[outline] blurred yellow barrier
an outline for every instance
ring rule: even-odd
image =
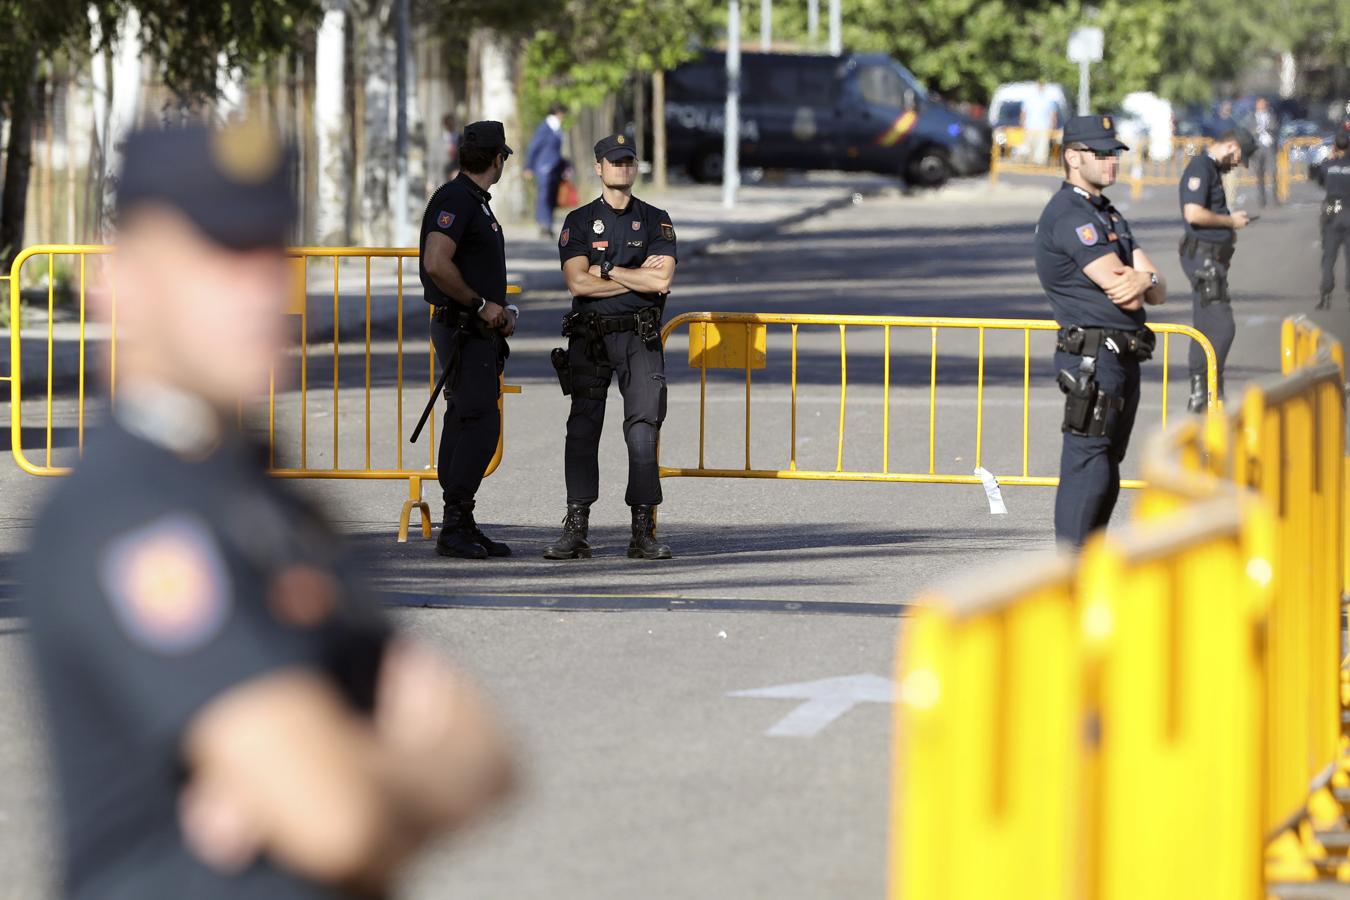
[[[241,411],[265,437],[271,474],[282,478],[407,480],[410,492],[400,512],[398,540],[406,541],[413,511],[419,512],[422,536],[432,536],[430,508],[422,499],[422,481],[436,478],[437,420],[432,415],[425,440],[425,465],[415,466],[404,455],[404,436],[422,408],[439,374],[429,339],[430,312],[404,316],[405,277],[417,278],[405,272],[405,260],[418,258],[416,248],[324,248],[290,248],[297,277],[289,308],[297,324],[296,345],[273,376],[265,406]],[[83,448],[88,407],[116,401],[117,297],[110,298],[111,321],[96,324],[88,314],[88,294],[102,287],[101,261],[113,248],[93,245],[42,245],[25,249],[14,263],[7,281],[11,322],[10,345],[11,451],[21,470],[38,476],[61,475]],[[45,298],[41,356],[45,356],[41,389],[27,392],[22,362],[24,339],[19,320],[21,285],[27,278]],[[34,459],[25,447],[25,403],[42,405],[42,439]],[[58,391],[57,353],[70,345],[76,371],[73,398]],[[376,454],[372,439],[381,433],[394,436],[394,446]],[[361,267],[345,274],[360,287],[343,295],[343,262]],[[327,441],[311,441],[311,430],[327,418]],[[487,475],[499,466],[503,452],[503,427]],[[324,281],[321,291],[311,291],[309,280],[317,266]],[[58,434],[73,430],[71,448],[59,447]],[[107,398],[89,388],[94,380],[106,380]],[[343,351],[343,322],[351,343],[360,349]],[[521,392],[517,385],[502,385],[503,394]],[[425,365],[426,381],[411,374]],[[392,318],[380,305],[393,306]],[[405,409],[405,392],[413,401]],[[382,260],[384,271],[372,270]],[[379,331],[392,327],[392,337]]]
[[[1265,896],[1325,896],[1309,882],[1336,877],[1350,882],[1350,742],[1342,738],[1340,609],[1345,578],[1346,489],[1344,380],[1340,347],[1308,321],[1286,322],[1282,351],[1285,373],[1252,383],[1232,415],[1187,419],[1149,439],[1143,473],[1146,483],[1130,524],[1094,538],[1081,556],[1028,572],[1025,563],[928,597],[901,636],[893,787],[890,897],[908,900],[1184,898],[1251,900]],[[970,852],[988,847],[994,875],[969,863]],[[1031,809],[1006,802],[1034,790],[1040,803]],[[1045,666],[1028,688],[1016,674]],[[1023,690],[1044,698],[1043,706],[1023,702]]]
[[[699,370],[698,458],[695,465],[661,467],[661,476],[964,484],[982,483],[971,471],[985,464],[986,338],[995,333],[1020,338],[1020,472],[997,475],[1001,484],[1048,486],[1058,485],[1058,475],[1030,472],[1031,333],[1057,331],[1053,320],[697,312],[676,315],[663,327],[663,344],[681,329],[689,328],[689,364]],[[811,329],[811,336],[837,340],[839,400],[833,469],[805,469],[798,466],[800,339]],[[958,472],[940,470],[937,438],[939,335],[952,332],[975,336],[976,349],[974,446],[958,449],[973,462]],[[926,337],[927,379],[916,386],[927,389],[927,471],[893,471],[891,466],[892,386],[902,386],[892,376],[893,336],[902,332]],[[787,448],[784,468],[759,468],[752,464],[752,371],[766,367],[768,350],[767,329],[772,326],[783,326],[777,332],[787,345]],[[708,466],[709,369],[743,369],[744,416],[743,467],[733,468]],[[848,393],[878,386],[882,393],[882,427],[878,467],[869,469],[845,466]],[[1170,346],[1173,335],[1197,342],[1207,357],[1210,406],[1217,417],[1222,409],[1215,394],[1216,370],[1214,349],[1203,335],[1189,326],[1158,322],[1149,326],[1159,337],[1156,361],[1161,373],[1161,421],[1165,425],[1169,416]],[[883,358],[880,384],[860,385],[850,382],[848,341],[851,334],[880,335]],[[1013,447],[1011,435],[1002,432],[996,442],[1002,448]],[[1047,380],[1042,389],[1061,399],[1058,389]],[[1121,486],[1139,488],[1143,482],[1125,479]],[[730,437],[734,432],[719,428],[716,437]]]

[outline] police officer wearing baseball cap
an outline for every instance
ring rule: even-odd
[[[482,121],[466,125],[460,145],[460,174],[432,193],[421,224],[419,271],[427,302],[433,306],[432,340],[444,378],[447,404],[437,459],[438,477],[443,491],[444,519],[435,550],[442,556],[473,559],[510,556],[510,547],[485,535],[475,520],[476,493],[495,452],[500,432],[500,379],[509,350],[506,340],[515,331],[519,308],[506,303],[507,277],[504,234],[490,207],[490,188],[499,181],[512,150],[507,144],[502,122]]]
[[[1166,298],[1166,285],[1152,262],[1137,245],[1127,221],[1102,192],[1117,180],[1120,152],[1129,148],[1118,140],[1110,116],[1078,116],[1068,120],[1063,131],[1063,162],[1066,180],[1044,209],[1036,229],[1035,253],[1036,270],[1059,327],[1055,360],[1059,385],[1066,395],[1059,486],[1056,497],[1054,527],[1061,548],[1079,549],[1092,531],[1106,527],[1118,498],[1120,474],[1139,400],[1140,363],[1151,356],[1154,335],[1146,326],[1145,304],[1162,304]]]
[[[432,651],[396,634],[358,579],[336,535],[316,508],[264,473],[265,454],[238,425],[238,403],[267,397],[270,377],[287,344],[286,303],[293,283],[284,245],[296,216],[289,152],[265,126],[253,122],[218,130],[197,126],[133,133],[126,142],[117,200],[117,239],[110,263],[112,290],[93,295],[104,317],[118,304],[117,395],[112,414],[89,435],[82,458],[47,499],[36,521],[22,575],[35,668],[48,715],[60,814],[61,896],[76,898],[184,897],[325,900],[387,893],[403,859],[428,840],[487,804],[506,782],[502,743],[475,693]]]
[[[632,537],[626,554],[633,559],[669,559],[672,550],[655,539],[655,509],[662,499],[657,458],[658,435],[666,412],[667,391],[660,334],[663,310],[677,261],[675,229],[667,213],[632,196],[638,157],[631,136],[613,133],[595,144],[595,170],[604,188],[597,199],[572,211],[565,219],[559,242],[560,261],[574,304],[562,327],[569,346],[552,351],[564,393],[572,396],[564,446],[567,507],[561,538],[545,550],[546,559],[589,558],[593,552],[588,542],[589,511],[599,492],[598,451],[609,385],[616,373],[624,405],[624,434],[630,460],[626,500],[632,511]]]
[[[1228,271],[1234,252],[1237,231],[1247,227],[1251,219],[1245,211],[1230,212],[1222,177],[1236,166],[1246,165],[1257,149],[1256,139],[1243,127],[1232,125],[1202,153],[1195,156],[1183,171],[1179,185],[1181,208],[1185,230],[1179,249],[1181,266],[1192,287],[1193,324],[1211,343],[1216,354],[1219,382],[1215,387],[1219,398],[1223,396],[1223,371],[1236,331],[1228,285]],[[1192,343],[1189,353],[1190,387],[1188,412],[1202,412],[1208,407],[1207,361],[1199,344]]]
[[[1320,298],[1317,309],[1330,309],[1337,257],[1343,247],[1346,259],[1346,294],[1350,298],[1350,133],[1335,136],[1333,154],[1324,162],[1323,175],[1324,198],[1321,217],[1322,264],[1321,271]]]

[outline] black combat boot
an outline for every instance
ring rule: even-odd
[[[589,520],[589,503],[568,503],[566,516],[563,521],[563,531],[559,540],[545,549],[544,558],[552,560],[567,560],[592,557],[592,550],[587,541]]]
[[[1314,309],[1321,310],[1330,309],[1331,303],[1331,295],[1329,291],[1320,295],[1320,300]]]
[[[1207,408],[1208,403],[1206,375],[1190,375],[1190,394],[1187,406],[1188,413],[1197,413],[1204,412]]]
[[[467,529],[473,540],[486,550],[489,557],[500,558],[511,556],[511,550],[509,546],[503,543],[493,540],[484,534],[475,521],[473,513],[475,506],[474,500],[463,504]]]
[[[478,543],[473,532],[472,503],[446,503],[445,517],[436,545],[436,552],[442,556],[466,559],[486,559],[489,555],[487,550]]]
[[[673,558],[669,547],[658,542],[655,536],[655,507],[650,505],[632,506],[632,538],[627,553],[628,558],[653,560]]]

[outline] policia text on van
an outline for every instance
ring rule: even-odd
[[[842,57],[777,54],[743,54],[741,82],[741,163],[747,166],[804,170],[819,169],[869,171],[900,176],[912,184],[936,187],[954,175],[980,174],[988,169],[991,136],[987,126],[959,114],[931,98],[905,68],[885,55],[857,54]],[[698,180],[713,181],[721,178],[726,87],[725,54],[712,53],[677,68],[668,78],[666,114],[669,161],[683,166]]]

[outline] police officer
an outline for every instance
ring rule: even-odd
[[[1245,165],[1257,148],[1255,138],[1245,129],[1235,126],[1223,134],[1202,153],[1195,156],[1183,171],[1180,182],[1180,203],[1186,231],[1179,247],[1181,266],[1192,286],[1193,324],[1211,343],[1215,351],[1219,378],[1217,393],[1222,399],[1224,388],[1223,370],[1236,332],[1228,286],[1228,272],[1236,241],[1236,232],[1250,224],[1249,215],[1244,211],[1230,212],[1222,178],[1236,166]],[[1206,355],[1198,344],[1192,343],[1189,353],[1190,385],[1189,412],[1203,412],[1208,404]]]
[[[1101,192],[1116,181],[1120,152],[1128,148],[1118,140],[1111,117],[1078,116],[1068,120],[1063,132],[1063,164],[1067,179],[1045,208],[1036,230],[1036,269],[1059,326],[1055,362],[1060,386],[1066,395],[1059,487],[1056,496],[1054,526],[1061,547],[1079,549],[1092,531],[1106,527],[1118,498],[1120,474],[1139,400],[1140,363],[1151,356],[1154,341],[1142,306],[1166,301],[1165,281],[1137,244],[1125,219]]]
[[[355,581],[332,529],[307,503],[264,474],[265,453],[235,427],[238,401],[266,396],[270,372],[284,350],[289,270],[283,247],[296,211],[284,148],[261,126],[239,125],[217,132],[198,126],[130,135],[118,195],[119,234],[111,272],[119,327],[117,401],[112,417],[90,435],[83,458],[49,497],[38,517],[22,576],[35,666],[47,709],[59,801],[63,897],[312,900],[384,895],[404,858],[431,837],[483,807],[505,786],[508,770],[498,734],[475,692],[429,649],[397,635]]]
[[[1350,134],[1343,133],[1335,137],[1333,154],[1323,166],[1323,186],[1326,191],[1321,222],[1322,264],[1319,309],[1329,309],[1334,285],[1334,271],[1338,252],[1344,247],[1347,270],[1347,297],[1350,298]]]
[[[573,299],[572,311],[564,320],[563,335],[568,338],[567,350],[554,350],[554,364],[571,403],[566,432],[565,459],[567,510],[561,538],[545,550],[547,559],[590,558],[591,548],[587,541],[590,509],[599,492],[598,451],[609,385],[616,374],[624,404],[624,434],[630,460],[626,501],[632,509],[632,538],[626,554],[633,559],[671,559],[671,549],[655,539],[655,509],[662,499],[657,458],[659,430],[665,416],[667,391],[660,334],[662,313],[677,263],[675,230],[667,213],[632,196],[637,170],[636,152],[631,137],[614,133],[595,144],[595,170],[604,188],[597,199],[572,211],[565,219],[559,242],[563,272]]]
[[[460,174],[434,192],[424,212],[420,240],[420,275],[426,299],[434,308],[431,335],[438,362],[444,374],[447,404],[437,460],[445,514],[435,550],[442,556],[472,559],[510,556],[510,547],[485,535],[474,520],[475,496],[497,446],[500,428],[500,378],[509,350],[505,339],[514,332],[520,310],[506,301],[507,278],[503,232],[490,207],[490,188],[498,182],[512,150],[506,143],[503,125],[492,120],[468,124],[460,142]]]

